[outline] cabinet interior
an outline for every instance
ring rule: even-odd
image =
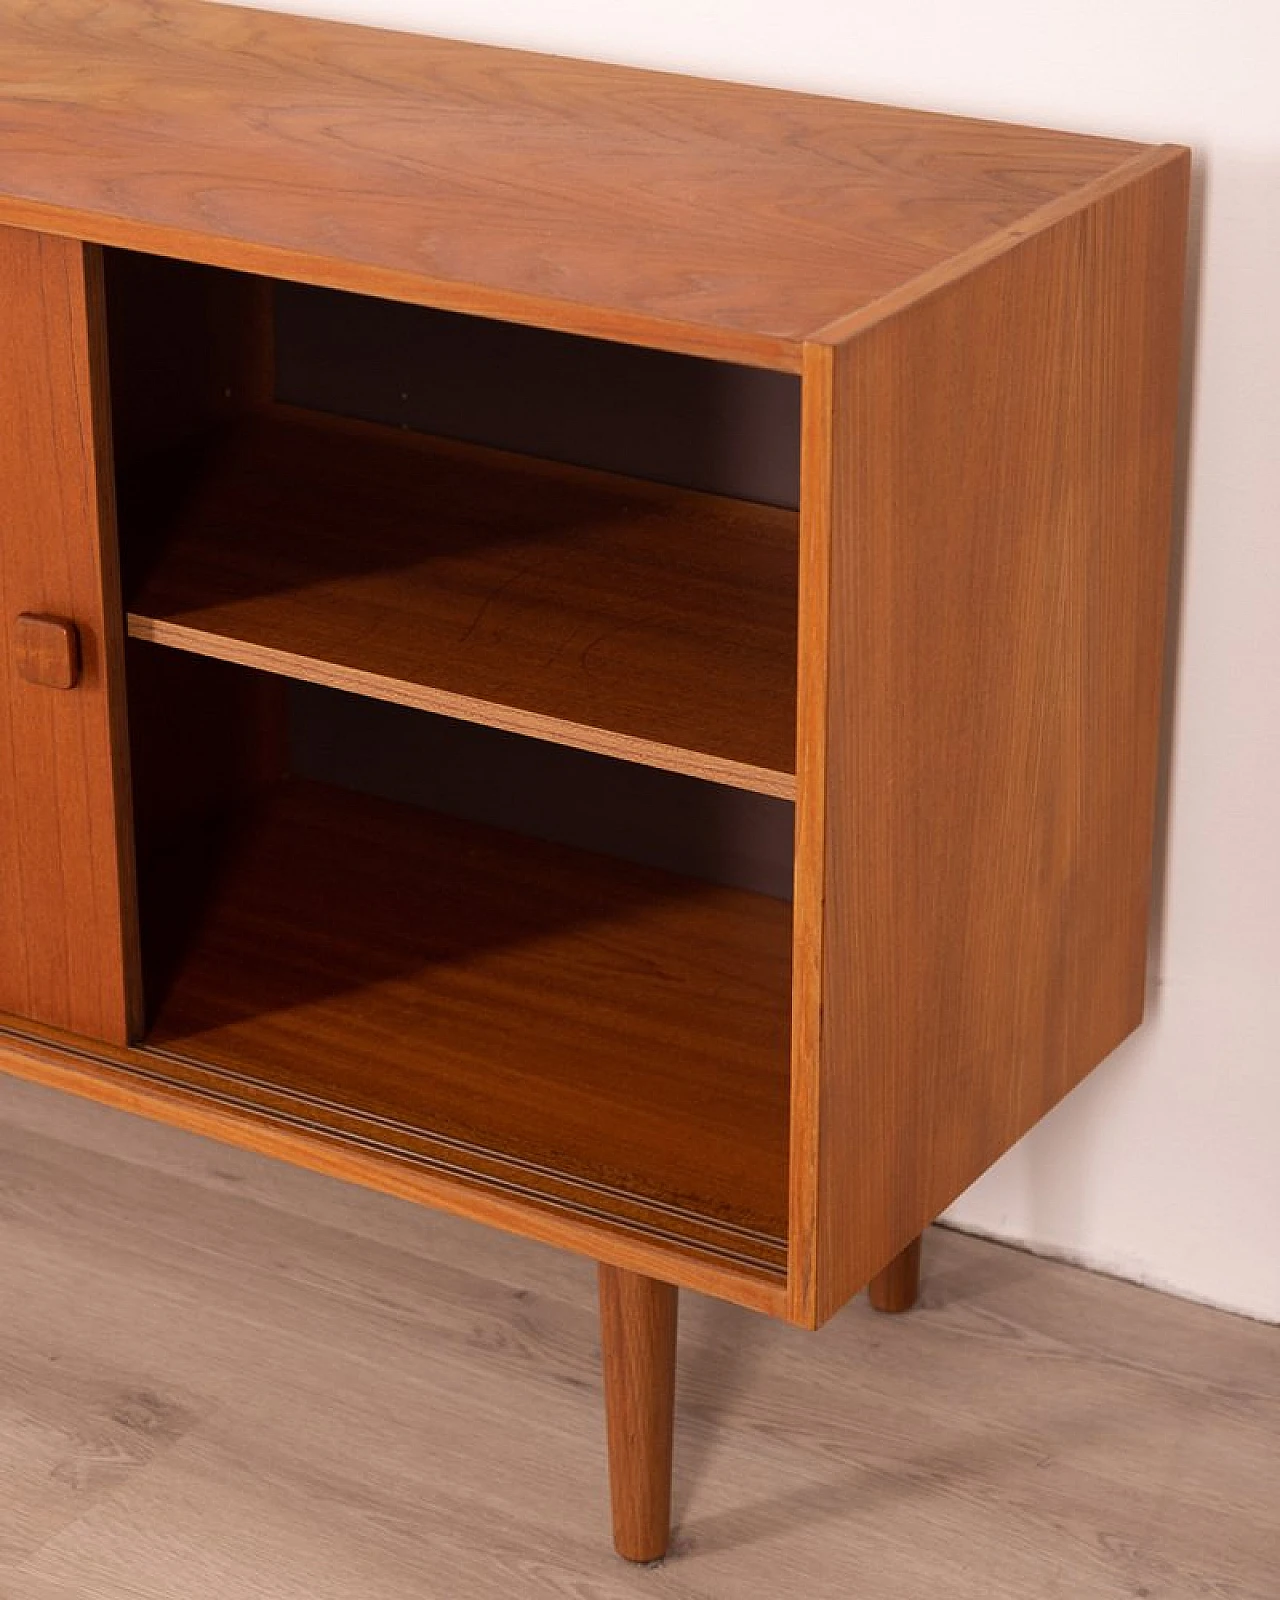
[[[453,1177],[779,1275],[786,1273],[796,639],[798,379],[370,301],[119,251],[104,252],[147,1031],[138,1043],[183,1082],[371,1148],[401,1150]],[[751,449],[782,434],[792,449]]]

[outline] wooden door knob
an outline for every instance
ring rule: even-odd
[[[44,614],[21,613],[16,620],[15,635],[16,667],[19,677],[30,683],[54,689],[66,690],[74,688],[80,677],[80,640],[77,625],[68,619]]]

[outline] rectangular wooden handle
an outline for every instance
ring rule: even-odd
[[[30,683],[59,690],[68,690],[76,687],[80,674],[80,642],[77,624],[67,619],[43,614],[21,613],[16,620],[15,633],[16,669],[20,678]]]

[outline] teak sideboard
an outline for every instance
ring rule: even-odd
[[[677,1289],[686,1286],[813,1329],[867,1285],[882,1310],[911,1305],[923,1228],[1140,1023],[1143,1008],[1189,162],[1186,152],[381,32],[184,0],[7,0],[0,25],[0,1063],[10,1072],[583,1253],[597,1261],[616,1545],[630,1559],[657,1558],[667,1545]],[[306,285],[732,367],[771,369],[798,387],[798,509],[644,480],[281,403],[273,351],[278,284]],[[304,681],[794,805],[794,895],[788,900],[290,775],[290,706]]]

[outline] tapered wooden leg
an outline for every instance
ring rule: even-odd
[[[671,1285],[601,1263],[599,1273],[602,1353],[614,1541],[618,1554],[633,1562],[653,1561],[665,1555],[669,1539],[678,1291]]]
[[[899,1313],[910,1310],[916,1302],[918,1296],[922,1239],[917,1236],[882,1272],[872,1279],[868,1287],[868,1293],[871,1304],[878,1312]]]

